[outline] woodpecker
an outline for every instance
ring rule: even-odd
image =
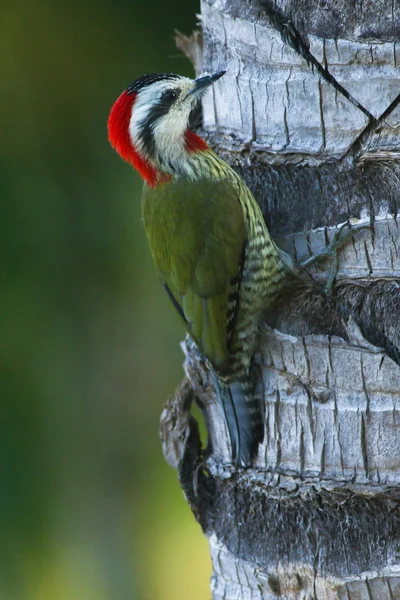
[[[108,121],[109,141],[116,151],[139,172],[144,181],[142,197],[143,220],[153,259],[162,284],[192,339],[216,376],[217,395],[223,407],[230,437],[233,463],[239,466],[249,466],[263,438],[263,410],[254,397],[250,377],[250,367],[255,350],[262,312],[276,299],[290,267],[290,258],[279,250],[271,238],[256,200],[239,175],[208,146],[206,142],[189,128],[190,115],[204,92],[226,72],[221,71],[194,79],[172,74],[147,74],[134,81],[118,98],[111,109]]]

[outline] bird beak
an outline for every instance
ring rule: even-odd
[[[226,73],[226,71],[220,71],[210,75],[203,76],[194,80],[194,84],[188,93],[187,97],[191,96],[196,97],[200,95],[209,87]]]

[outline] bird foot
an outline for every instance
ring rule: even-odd
[[[330,296],[332,295],[333,283],[334,285],[338,270],[338,253],[347,243],[355,235],[360,231],[366,229],[371,229],[370,225],[353,225],[347,220],[338,230],[335,234],[330,244],[324,249],[298,264],[301,269],[306,268],[323,258],[330,258],[330,266],[328,278],[325,288],[325,293]],[[344,231],[347,227],[348,231]]]

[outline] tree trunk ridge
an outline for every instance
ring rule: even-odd
[[[265,403],[265,436],[251,469],[237,469],[229,465],[230,442],[207,370],[192,353],[190,343],[184,344],[186,379],[163,410],[161,432],[165,456],[178,473],[186,498],[209,540],[213,565],[212,590],[214,600],[248,599],[327,600],[400,600],[400,240],[398,220],[400,169],[400,80],[397,66],[400,61],[400,4],[383,0],[328,3],[315,0],[202,0],[203,52],[198,37],[179,41],[192,58],[197,71],[228,71],[204,100],[202,134],[245,180],[257,198],[271,233],[279,246],[299,262],[323,249],[345,221],[370,227],[357,233],[339,253],[339,268],[332,299],[323,292],[329,271],[319,263],[287,288],[266,315],[254,364],[256,392]],[[196,423],[189,411],[194,398],[203,409],[213,453],[205,460]]]

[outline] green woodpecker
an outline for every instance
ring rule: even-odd
[[[143,219],[153,259],[163,285],[192,338],[216,376],[218,398],[224,409],[231,442],[233,463],[247,467],[264,436],[263,410],[253,396],[249,373],[251,361],[255,350],[261,314],[277,296],[290,265],[290,258],[280,251],[271,239],[259,207],[251,192],[235,171],[208,147],[207,143],[188,128],[190,114],[203,93],[223,75],[223,71],[194,80],[174,74],[157,74],[145,75],[134,82],[121,94],[112,107],[108,122],[109,140],[117,152],[137,169],[144,180],[142,199]]]

